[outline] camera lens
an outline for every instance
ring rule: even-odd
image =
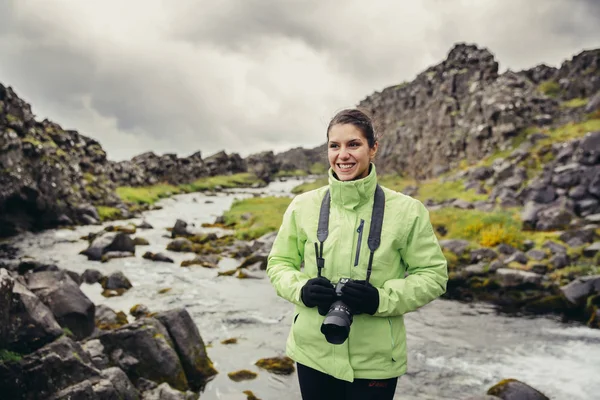
[[[342,344],[348,337],[353,318],[349,308],[341,301],[335,301],[332,305],[323,322],[321,328],[321,332],[324,334],[327,341],[332,344]]]

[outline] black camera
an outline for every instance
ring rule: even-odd
[[[353,312],[342,300],[336,300],[331,305],[327,312],[319,307],[319,313],[326,316],[321,326],[321,332],[325,335],[327,342],[334,344],[342,344],[347,339],[353,319]],[[342,295],[342,291],[341,291],[345,284],[353,280],[349,278],[340,278],[335,287],[336,296],[340,299]]]

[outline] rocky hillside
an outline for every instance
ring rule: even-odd
[[[70,225],[74,223],[92,223],[98,220],[98,214],[94,205],[105,205],[126,210],[120,199],[114,194],[115,184],[109,180],[109,166],[105,152],[97,141],[70,130],[64,130],[58,125],[47,120],[40,122],[36,121],[29,105],[18,97],[12,89],[0,85],[0,237],[14,234],[22,230],[35,230],[58,225]]]
[[[534,126],[546,127],[580,119],[584,113],[598,108],[600,84],[600,49],[582,52],[566,62],[558,69],[542,65],[526,71],[498,73],[498,63],[488,50],[471,45],[459,44],[450,51],[446,60],[422,72],[412,81],[387,88],[364,99],[359,106],[371,112],[377,121],[382,138],[378,163],[381,171],[400,173],[420,178],[429,178],[456,167],[464,160],[472,162],[511,146],[511,140],[524,129]]]

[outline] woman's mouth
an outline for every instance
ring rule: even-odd
[[[337,166],[340,171],[345,172],[350,170],[357,164],[351,163],[338,163]]]

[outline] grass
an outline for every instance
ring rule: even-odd
[[[585,98],[574,98],[569,100],[562,103],[561,106],[563,108],[574,108],[581,107],[587,105],[589,99]]]
[[[142,187],[131,187],[125,186],[116,188],[116,193],[123,201],[128,203],[152,205],[159,200],[176,194],[187,193],[216,189],[217,187],[224,188],[245,187],[250,186],[255,183],[263,183],[257,177],[250,173],[240,173],[231,175],[223,175],[201,178],[189,184],[185,184],[177,186],[165,183]]]
[[[292,199],[285,197],[262,197],[260,198],[251,198],[235,201],[230,209],[224,215],[226,225],[232,224],[237,238],[243,240],[251,240],[260,237],[267,233],[278,230],[284,213]]]
[[[538,85],[538,90],[542,93],[549,97],[557,97],[560,93],[560,87],[559,85],[556,81],[552,80],[548,80],[543,82]]]
[[[97,209],[100,219],[101,222],[113,220],[120,217],[122,215],[121,210],[118,209],[113,207],[101,206],[97,206]]]
[[[305,171],[300,169],[295,169],[297,170],[284,170],[278,171],[275,175],[274,173],[274,177],[296,177],[305,176],[309,174]]]
[[[438,210],[434,210],[430,212],[430,217],[433,228],[444,227],[447,232],[442,239],[465,239],[486,247],[493,247],[499,244],[504,243],[521,249],[523,241],[527,238],[521,230],[521,223],[515,210],[506,210],[490,212],[485,212],[477,210],[466,210],[451,208],[443,208]]]
[[[328,185],[328,179],[327,177],[323,177],[318,179],[311,182],[307,182],[299,185],[293,188],[292,191],[293,194],[299,194],[303,193]]]
[[[0,349],[0,364],[4,363],[5,362],[16,362],[22,359],[22,355],[19,353],[4,349]]]

